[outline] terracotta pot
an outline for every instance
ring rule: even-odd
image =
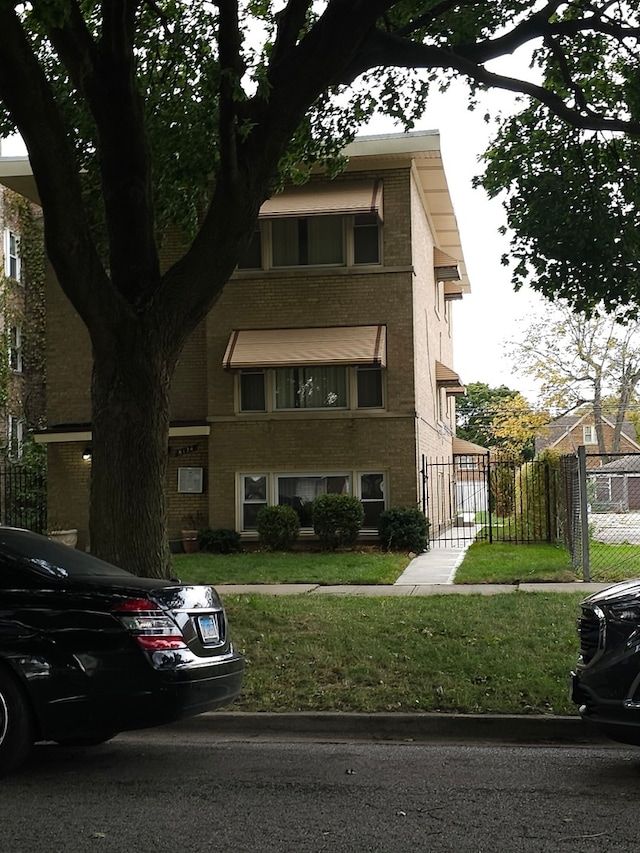
[[[194,553],[198,551],[198,530],[181,530],[183,549],[185,553]]]

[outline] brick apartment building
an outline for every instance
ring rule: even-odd
[[[179,542],[181,528],[207,526],[237,529],[245,539],[255,538],[256,514],[264,504],[288,503],[296,508],[309,535],[309,504],[324,491],[356,494],[365,506],[364,536],[375,534],[380,511],[389,506],[415,506],[421,498],[421,459],[451,459],[455,422],[455,396],[465,392],[453,367],[452,304],[470,290],[436,131],[362,138],[349,145],[347,170],[333,181],[317,175],[308,185],[286,191],[264,203],[252,245],[211,313],[186,344],[172,384],[172,413],[166,486],[171,540]],[[47,283],[47,427],[37,438],[47,445],[50,526],[79,528],[78,547],[87,547],[91,427],[90,394],[91,361],[88,334],[51,274]],[[0,162],[0,180],[36,200],[27,161]]]

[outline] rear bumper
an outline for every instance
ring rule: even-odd
[[[105,732],[113,733],[165,724],[230,705],[240,693],[243,679],[244,661],[240,655],[234,653],[224,660],[195,671],[169,671],[138,673],[119,687],[109,685],[104,689],[96,683],[90,691],[55,699],[42,708],[40,714],[42,740],[58,740],[68,738],[88,737]]]

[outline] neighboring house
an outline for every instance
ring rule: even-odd
[[[267,504],[287,503],[297,508],[305,531],[310,532],[309,507],[315,496],[327,492],[350,493],[362,500],[365,510],[364,534],[375,534],[381,510],[389,506],[417,506],[422,494],[422,465],[424,458],[452,459],[456,396],[465,391],[453,367],[452,304],[469,291],[458,230],[441,157],[439,134],[428,132],[362,138],[349,146],[347,171],[332,181],[317,175],[308,185],[288,190],[264,203],[254,240],[210,316],[188,340],[173,380],[167,491],[171,539],[179,540],[181,527],[236,528],[245,539],[256,539],[256,514]],[[79,547],[87,546],[90,447],[90,348],[87,332],[52,277],[47,286],[47,428],[37,438],[47,444],[50,521],[79,529]],[[36,197],[28,186],[28,163],[0,163],[0,180]]]
[[[42,310],[43,300],[42,283],[23,259],[25,246],[33,246],[32,259],[43,256],[39,209],[25,201],[22,196],[0,186],[0,230],[2,234],[0,296],[0,461],[19,462],[22,456],[23,442],[28,430],[41,425],[44,415],[44,326]]]
[[[588,475],[587,490],[590,507],[592,512],[624,512],[640,510],[640,455],[628,456],[615,456],[609,461],[605,461],[597,470],[591,469]]]
[[[575,454],[580,446],[585,446],[588,467],[598,467],[609,460],[597,457],[599,450],[593,413],[586,413],[582,415],[567,415],[554,420],[545,428],[544,433],[536,438],[535,448],[536,456],[544,450],[551,449],[559,453]],[[628,421],[623,421],[618,453],[640,453],[640,445],[636,440],[636,434],[634,426]],[[603,422],[605,447],[607,451],[611,451],[615,424],[611,419],[604,417]],[[589,459],[590,453],[593,458]]]

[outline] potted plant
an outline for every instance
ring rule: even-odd
[[[183,516],[183,527],[181,531],[182,545],[185,553],[194,553],[199,550],[198,539],[200,529],[204,526],[205,520],[203,514],[192,514]]]
[[[75,548],[77,544],[78,534],[78,528],[62,527],[52,530],[50,530],[47,535],[49,539],[53,540],[69,546]]]

